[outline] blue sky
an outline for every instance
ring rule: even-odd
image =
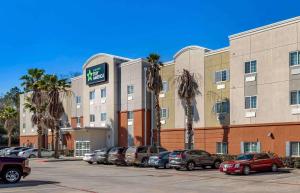
[[[33,0],[10,0],[0,2],[0,68],[1,72],[0,81],[0,94],[5,92],[14,86],[20,86],[19,77],[25,74],[28,68],[36,67],[45,69],[48,73],[67,74],[74,72],[80,72],[83,64],[88,57],[96,53],[104,52],[131,58],[145,57],[151,52],[159,53],[164,61],[170,60],[177,51],[186,45],[198,45],[213,49],[228,46],[228,35],[300,15],[300,1],[296,0],[275,1],[247,0],[239,1],[175,0],[116,0],[112,1],[104,0],[53,0],[49,1]]]

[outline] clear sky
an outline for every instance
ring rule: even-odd
[[[198,45],[212,49],[228,46],[228,35],[300,15],[300,0],[294,0],[241,0],[237,1],[223,0],[89,0],[50,0],[46,1],[36,0],[8,0],[0,2],[0,94],[5,92],[12,87],[21,85],[19,79],[21,75],[25,74],[28,68],[38,67],[45,69],[48,73],[67,74],[80,71],[85,60],[95,53],[104,52],[131,58],[145,57],[151,52],[159,53],[164,61],[171,60],[173,55],[181,48],[188,45]]]

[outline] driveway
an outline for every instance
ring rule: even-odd
[[[164,169],[158,170],[150,168],[119,167],[115,166],[99,165],[90,165],[82,161],[50,162],[40,162],[38,159],[30,162],[32,169],[32,174],[18,184],[12,185],[7,185],[0,182],[0,192],[21,193],[31,193],[35,192],[44,193],[62,193],[66,192],[75,193],[93,193],[97,192],[104,193],[145,193],[143,192],[168,193],[194,193],[198,192],[205,193],[259,193],[295,193],[300,191],[300,172],[295,172],[289,173],[285,172],[271,173],[259,173],[248,176],[230,175],[225,175],[215,170],[209,169],[201,169],[194,171],[178,171],[170,169]]]

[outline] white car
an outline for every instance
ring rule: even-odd
[[[83,161],[85,161],[89,163],[90,164],[92,164],[96,162],[99,163],[99,156],[101,152],[102,154],[103,150],[96,150],[92,153],[86,153],[83,158]]]
[[[18,156],[20,157],[29,158],[36,158],[38,155],[38,149],[34,148],[35,149],[27,149],[29,150],[19,152]],[[49,150],[45,149],[41,149],[41,156],[44,157],[52,157],[54,155],[54,151]]]

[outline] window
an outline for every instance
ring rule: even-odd
[[[291,144],[291,156],[298,157],[300,156],[300,142],[291,142],[290,146]]]
[[[245,109],[253,109],[257,108],[257,96],[249,96],[245,97]]]
[[[81,96],[76,96],[76,104],[81,104]]]
[[[257,64],[256,60],[253,61],[245,62],[245,74],[254,73],[256,73],[256,62]]]
[[[77,125],[80,125],[81,123],[81,118],[80,117],[76,117],[76,121]]]
[[[76,141],[75,144],[75,156],[77,157],[81,157],[85,155],[86,153],[90,153],[90,141]]]
[[[91,91],[89,95],[89,99],[92,100],[96,99],[95,98],[95,91]]]
[[[102,88],[104,89],[101,89],[100,93],[101,91],[101,98],[106,98],[106,88]]]
[[[217,142],[216,147],[216,153],[219,154],[227,154],[227,143],[225,142]]]
[[[127,88],[127,93],[128,95],[132,95],[134,92],[134,86],[132,85],[128,85]]]
[[[244,153],[259,152],[260,152],[260,150],[259,143],[257,142],[244,142]]]
[[[215,113],[228,113],[229,111],[229,102],[227,101],[224,101],[220,102],[216,102],[214,109]]]
[[[289,61],[290,65],[291,66],[300,65],[300,51],[294,51],[296,52],[291,52],[290,55],[290,63]]]
[[[24,122],[23,124],[23,128],[25,129],[26,128],[26,124]]]
[[[165,108],[161,108],[161,119],[166,119],[168,116],[168,110]]]
[[[219,71],[215,72],[215,81],[216,83],[228,80],[229,78],[229,71],[227,70],[221,70],[223,71]]]
[[[168,91],[168,82],[166,81],[162,81],[162,92],[165,93]]]
[[[134,119],[134,116],[133,111],[128,111],[127,114],[127,119],[132,120]]]
[[[300,104],[300,90],[298,91],[291,91],[290,94],[290,104],[293,105]]]
[[[101,120],[102,122],[106,121],[107,115],[106,113],[101,113]]]
[[[90,122],[95,122],[95,116],[96,115],[92,114],[90,116]]]

